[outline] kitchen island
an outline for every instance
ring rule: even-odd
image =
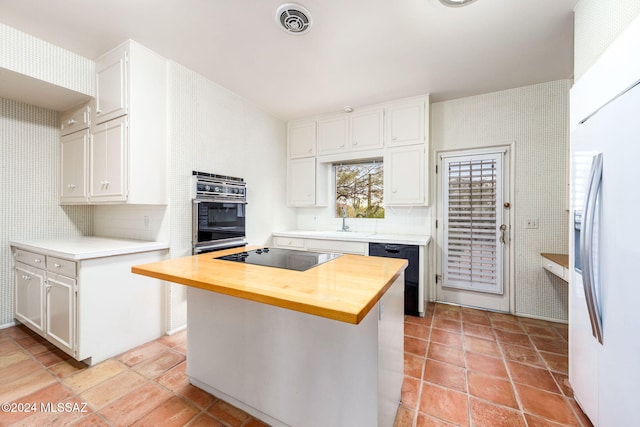
[[[132,272],[187,285],[188,325],[187,373],[191,383],[275,426],[392,426],[398,406],[403,376],[403,273],[407,261],[399,259],[370,257],[347,254],[302,272],[214,259],[244,249],[232,249],[132,267]]]

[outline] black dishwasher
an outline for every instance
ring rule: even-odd
[[[405,271],[405,314],[419,316],[419,289],[419,247],[416,245],[394,244],[388,243],[372,243],[369,243],[369,255],[383,257],[399,258],[408,260],[408,265]]]

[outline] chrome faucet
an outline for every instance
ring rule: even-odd
[[[342,209],[342,229],[339,231],[350,231],[349,228],[350,227],[346,225],[346,219],[347,211],[346,206],[344,206],[340,209]]]

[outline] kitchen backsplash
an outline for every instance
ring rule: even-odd
[[[360,231],[381,234],[397,234],[430,235],[431,211],[429,207],[386,207],[385,212],[385,219],[377,219],[347,218],[346,223],[352,231]],[[339,230],[342,225],[342,218],[333,217],[333,210],[329,208],[300,208],[298,211],[296,228],[302,230]]]

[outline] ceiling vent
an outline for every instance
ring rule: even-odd
[[[310,28],[312,24],[312,19],[308,10],[300,5],[292,3],[285,4],[282,4],[276,11],[276,20],[284,31],[290,34],[298,35],[306,33]]]

